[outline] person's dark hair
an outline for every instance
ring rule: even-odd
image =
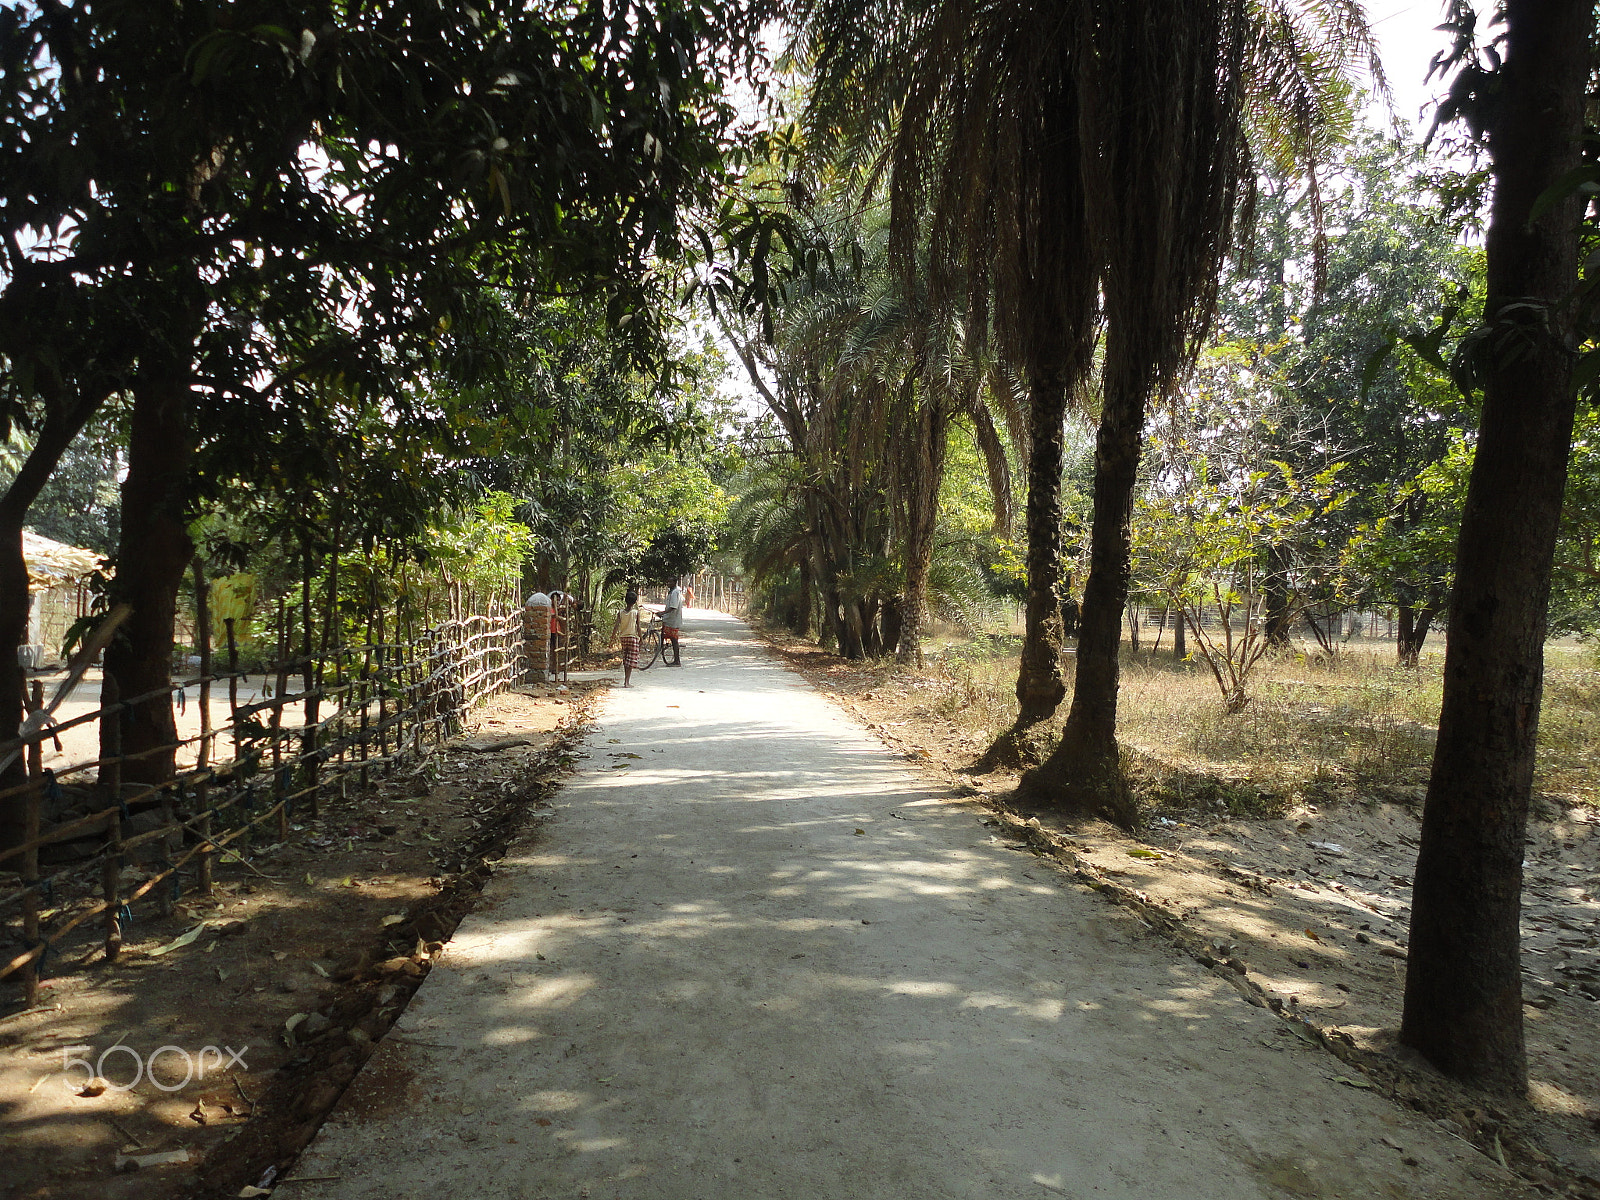
[[[636,605],[638,599],[638,595],[636,591],[628,591],[625,595],[625,606],[630,608]]]

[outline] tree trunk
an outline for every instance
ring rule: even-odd
[[[903,597],[890,596],[884,599],[879,618],[883,651],[887,653],[890,647],[898,647],[903,644],[906,628]],[[918,652],[914,660],[918,666],[922,665],[919,639]]]
[[[1181,608],[1177,610],[1178,618],[1174,630],[1173,654],[1175,659],[1181,662],[1187,658],[1186,635],[1186,622],[1183,610]]]
[[[1419,606],[1401,604],[1398,609],[1399,617],[1399,631],[1397,639],[1397,658],[1399,665],[1412,668],[1417,667],[1420,655],[1432,622],[1438,610],[1438,602],[1430,599]]]
[[[1397,639],[1397,661],[1399,666],[1415,666],[1417,662],[1416,654],[1411,651],[1414,641],[1414,631],[1415,609],[1409,602],[1402,602],[1397,605],[1398,626]]]
[[[913,479],[909,480],[910,493],[907,500],[906,563],[906,587],[900,607],[900,621],[895,641],[897,660],[903,664],[923,665],[921,637],[926,619],[927,588],[938,516],[938,499],[943,479],[948,442],[948,413],[943,405],[935,401],[924,404],[919,412]]]
[[[1525,831],[1534,768],[1551,566],[1564,489],[1575,408],[1569,352],[1558,306],[1577,279],[1578,205],[1569,198],[1532,219],[1534,202],[1578,164],[1592,21],[1590,0],[1506,0],[1504,52],[1490,132],[1494,193],[1487,235],[1486,345],[1502,347],[1487,367],[1480,430],[1457,546],[1457,576],[1450,607],[1443,701],[1416,869],[1401,1039],[1451,1076],[1500,1092],[1521,1093],[1527,1083],[1520,973],[1520,902]]]
[[[25,675],[15,651],[25,638],[30,608],[27,567],[22,546],[22,532],[30,506],[44,487],[60,458],[100,402],[96,399],[93,404],[81,405],[69,415],[48,415],[32,448],[0,503],[0,737],[14,737],[24,716]],[[20,793],[0,802],[0,849],[23,843],[26,821],[24,795]],[[26,755],[19,755],[0,777],[0,790],[22,784],[26,779]]]
[[[879,617],[880,603],[876,597],[862,599],[856,602],[856,627],[859,631],[864,657],[881,658],[886,651],[881,636]]]
[[[814,604],[813,589],[813,573],[809,557],[804,557],[799,564],[800,592],[796,622],[793,627],[796,633],[803,637],[809,637],[811,633],[811,621]]]
[[[118,548],[114,595],[132,606],[132,612],[104,655],[105,672],[114,679],[119,696],[130,699],[153,692],[158,694],[123,711],[120,722],[122,783],[158,783],[173,778],[176,730],[169,692],[177,593],[194,554],[187,528],[184,492],[194,448],[191,420],[190,373],[186,362],[142,370],[134,382],[128,453],[128,472],[122,487],[122,530]]]
[[[1136,361],[1120,370],[1107,369],[1103,407],[1097,435],[1093,492],[1090,563],[1081,610],[1073,699],[1060,742],[1048,760],[1023,779],[1025,790],[1071,808],[1102,814],[1126,828],[1135,825],[1138,813],[1121,769],[1115,734],[1122,618],[1130,581],[1132,500],[1140,458],[1148,382]],[[1106,362],[1130,361],[1114,328],[1108,335]]]
[[[1030,379],[1029,427],[1030,441],[1028,488],[1026,508],[1027,556],[1027,591],[1025,609],[1025,633],[1016,691],[1019,703],[1018,730],[1051,717],[1066,693],[1061,670],[1062,633],[1058,588],[1061,572],[1061,519],[1060,490],[1064,459],[1065,384],[1059,373],[1042,372]]]
[[[835,631],[838,651],[841,656],[852,659],[861,659],[863,654],[859,611],[854,601],[846,602],[837,588],[829,589],[828,598],[830,614]]]
[[[1291,596],[1288,573],[1292,559],[1287,547],[1273,544],[1267,552],[1267,574],[1265,584],[1264,636],[1267,646],[1277,649],[1287,648],[1290,644],[1290,633],[1292,622]]]

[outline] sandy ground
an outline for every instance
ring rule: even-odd
[[[1439,1125],[1378,1095],[1350,1068],[1154,934],[1146,921],[1093,895],[1055,864],[985,826],[986,813],[930,783],[768,653],[732,618],[690,613],[683,669],[657,668],[609,696],[583,762],[537,842],[511,852],[413,1000],[295,1169],[294,1196],[315,1200],[433,1196],[682,1200],[1009,1198],[1491,1197],[1527,1194],[1513,1176]]]
[[[532,763],[573,716],[572,694],[541,688],[503,694],[472,714],[472,731],[433,760],[428,771],[379,780],[368,794],[329,795],[318,818],[297,815],[288,842],[257,838],[243,862],[220,860],[212,895],[184,894],[165,919],[149,903],[139,906],[117,963],[106,963],[92,921],[51,954],[38,1010],[21,1012],[20,990],[9,980],[0,987],[0,1195],[35,1200],[148,1200],[175,1195],[191,1183],[199,1161],[254,1123],[263,1100],[303,1049],[284,1030],[296,1014],[338,1018],[354,990],[371,998],[395,987],[366,973],[352,983],[340,968],[362,952],[374,960],[409,950],[419,937],[438,936],[418,921],[395,923],[401,914],[433,913],[455,848],[524,787]],[[55,890],[52,909],[63,916],[90,899],[85,885]],[[110,1088],[84,1095],[88,1072],[76,1059],[102,1066]],[[169,1155],[133,1173],[118,1171],[119,1160]],[[145,879],[147,863],[133,860],[124,870],[125,887]],[[14,922],[0,929],[0,950],[20,949]],[[356,1015],[375,1034],[386,1026],[364,1010]],[[345,1052],[351,1075],[363,1045],[353,1041]],[[201,932],[189,945],[162,950],[197,927]]]
[[[1418,843],[1421,787],[1407,803],[1352,794],[1343,802],[1297,805],[1280,817],[1232,817],[1215,802],[1159,812],[1137,839],[1105,823],[1030,809],[1015,797],[1016,773],[974,774],[970,767],[983,745],[967,726],[943,714],[938,677],[847,662],[803,642],[778,636],[776,642],[786,659],[927,779],[977,799],[1007,818],[999,832],[1017,831],[1009,812],[1042,827],[1022,832],[1091,886],[1155,920],[1198,960],[1226,961],[1261,1001],[1303,1026],[1307,1021],[1371,1068],[1395,1100],[1424,1111],[1489,1153],[1502,1154],[1533,1183],[1600,1198],[1600,810],[1562,797],[1540,796],[1529,830],[1523,903],[1525,1021],[1531,1081],[1528,1104],[1513,1104],[1454,1085],[1396,1045],[1404,982],[1412,868]]]

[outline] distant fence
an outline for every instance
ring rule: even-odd
[[[688,577],[695,593],[694,606],[724,612],[743,617],[748,615],[748,598],[743,578],[709,574],[698,574]],[[642,598],[648,603],[664,603],[669,591],[668,587],[652,585],[641,589]]]
[[[743,617],[748,616],[748,599],[743,578],[717,575],[701,575],[695,577],[696,602],[701,606]]]
[[[1396,618],[1394,612],[1355,610],[1337,610],[1329,613],[1298,611],[1293,624],[1298,628],[1305,628],[1310,621],[1314,621],[1320,634],[1332,640],[1346,640],[1353,637],[1394,641],[1396,629]],[[1143,634],[1153,636],[1165,630],[1175,629],[1181,619],[1180,610],[1171,606],[1132,606],[1124,613],[1124,627],[1128,627],[1128,616],[1132,613]],[[1201,606],[1199,615],[1202,628],[1220,630],[1223,624],[1215,606]],[[1241,604],[1233,614],[1232,625],[1235,630],[1244,629],[1246,620],[1245,608]]]
[[[527,667],[522,614],[514,610],[450,620],[414,641],[342,647],[268,667],[272,695],[240,704],[238,670],[188,679],[0,743],[0,761],[21,752],[28,765],[28,782],[0,791],[0,805],[24,805],[25,841],[0,853],[0,922],[20,918],[23,951],[0,955],[0,979],[21,972],[25,1002],[35,1004],[38,978],[47,955],[71,930],[99,918],[107,959],[116,959],[134,903],[147,902],[168,913],[187,879],[198,892],[209,892],[214,861],[231,846],[247,847],[261,826],[271,823],[274,840],[288,840],[292,815],[317,816],[320,795],[427,757],[461,729],[469,709],[523,677]],[[133,758],[119,753],[120,714],[134,705],[183,697],[197,688],[201,699],[201,732],[140,754],[193,756],[171,779],[157,784],[122,784],[122,768]],[[71,727],[102,722],[100,756],[53,770],[43,768],[43,745]],[[214,728],[209,718],[212,689],[228,692],[228,720]],[[139,883],[125,886],[123,875],[131,857],[148,864]],[[41,851],[65,864],[41,874]],[[30,708],[43,704],[42,688],[36,681]]]

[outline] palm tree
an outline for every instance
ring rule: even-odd
[[[1063,425],[1068,397],[1089,368],[1094,342],[1098,272],[1087,237],[1084,189],[1078,176],[1080,113],[1074,71],[1077,13],[1071,8],[980,0],[880,0],[876,3],[820,0],[803,6],[794,58],[812,64],[815,81],[808,121],[817,154],[860,157],[870,163],[869,179],[888,173],[892,257],[910,275],[925,240],[929,302],[936,307],[961,307],[988,318],[981,325],[1027,385],[1028,455],[1026,636],[1017,688],[1022,724],[1047,718],[1066,694],[1060,666],[1059,575],[1059,482],[1063,461]]]
[[[991,0],[801,0],[794,58],[812,65],[815,77],[808,122],[821,152],[862,154],[889,182],[893,244],[902,271],[927,230],[930,299],[990,313],[999,352],[1028,382],[1029,436],[1027,626],[1018,681],[1019,716],[1009,741],[1052,713],[1065,694],[1059,663],[1060,488],[1063,421],[1068,398],[1088,377],[1099,320],[1105,329],[1104,392],[1096,450],[1091,562],[1082,611],[1074,702],[1062,744],[1029,784],[1044,795],[1132,822],[1134,813],[1118,764],[1115,727],[1120,619],[1129,571],[1128,522],[1146,403],[1175,385],[1210,325],[1219,271],[1259,153],[1307,155],[1319,147],[1321,118],[1354,49],[1369,50],[1358,0],[1074,0],[1051,5]]]
[[[808,563],[844,654],[896,653],[901,661],[919,661],[950,425],[964,420],[987,463],[999,526],[1009,522],[1010,477],[1003,444],[985,400],[982,356],[976,353],[966,315],[932,310],[924,286],[886,270],[887,225],[874,208],[859,225],[855,207],[824,197],[791,197],[790,205],[817,244],[837,243],[814,271],[789,270],[786,301],[769,337],[744,333],[725,317],[724,328],[802,469],[789,478],[794,501],[806,507],[806,519],[785,527],[765,520],[771,499],[749,506],[747,567],[769,575]],[[795,539],[771,541],[770,532],[789,527],[810,545],[806,563],[797,562]]]

